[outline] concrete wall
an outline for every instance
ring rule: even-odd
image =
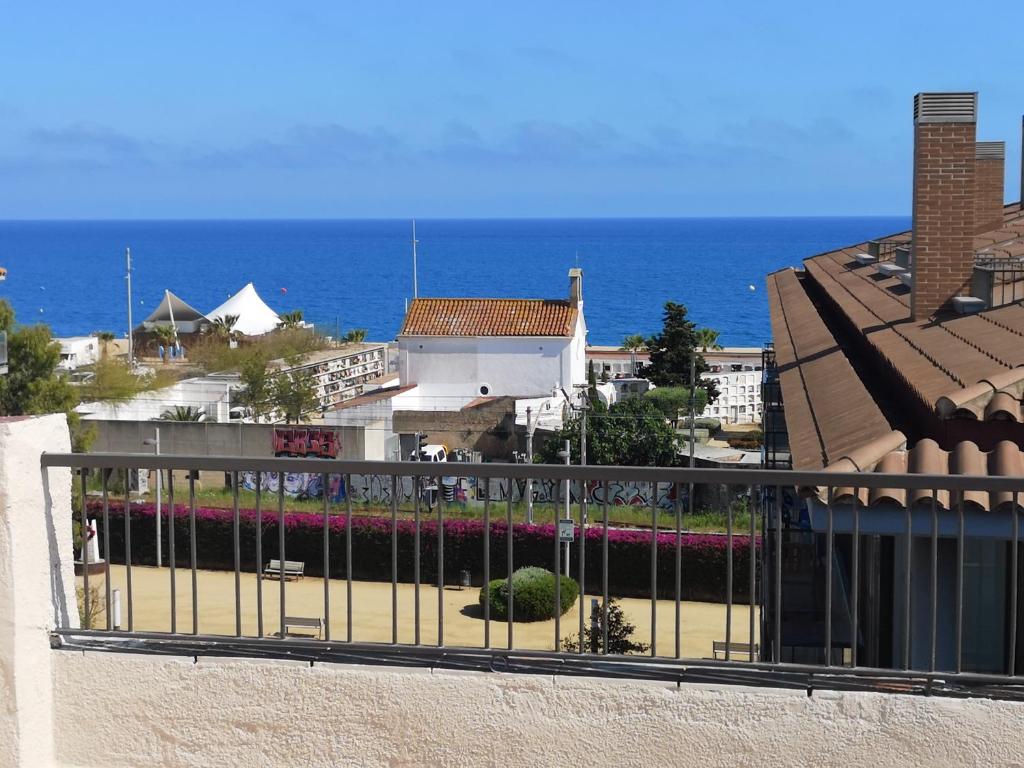
[[[418,670],[288,662],[175,659],[114,654],[55,652],[56,722],[57,757],[65,764],[116,766],[300,765],[309,766],[548,766],[561,765],[660,766],[833,765],[872,766],[1014,765],[1024,761],[1024,742],[1018,735],[1024,704],[857,693],[785,691],[734,687],[718,688],[580,678]]]
[[[238,456],[249,457],[264,457],[273,456],[271,435],[274,428],[288,428],[283,425],[193,422],[115,421],[93,421],[97,435],[90,452],[149,452],[153,448],[143,445],[142,440],[153,437],[155,428],[159,427],[162,454]],[[365,459],[364,428],[360,426],[344,426],[324,425],[340,433],[341,451],[339,459]]]

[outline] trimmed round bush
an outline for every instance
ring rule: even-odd
[[[538,567],[523,567],[512,573],[513,620],[527,622],[547,620],[555,617],[555,576],[551,571]],[[479,602],[482,606],[489,602],[491,619],[508,620],[508,579],[498,579],[492,581],[480,590]],[[570,609],[579,596],[579,584],[569,576],[560,576],[560,616]]]

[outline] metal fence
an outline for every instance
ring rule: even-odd
[[[972,281],[972,295],[984,300],[990,309],[1019,301],[1024,297],[1024,258],[999,258],[981,253],[975,259],[974,273]]]
[[[106,619],[100,628],[59,627],[54,642],[61,647],[191,655],[248,655],[392,664],[728,682],[807,688],[830,687],[957,695],[1017,696],[1020,684],[1019,505],[1024,478],[509,464],[439,464],[275,458],[262,459],[135,454],[43,454],[42,467],[75,469],[83,536],[81,612],[91,617],[92,586],[101,578]],[[570,570],[580,586],[573,627],[555,610],[546,648],[518,638],[513,580],[507,584],[510,617],[504,622],[491,617],[491,601],[481,601],[478,643],[446,642],[446,588],[507,578],[520,565],[542,565],[555,574]],[[1007,547],[1001,625],[1005,627],[1004,662],[998,670],[964,666],[965,551],[974,538]],[[129,492],[111,490],[119,472],[140,468],[164,471],[172,524],[166,524],[166,577],[170,598],[166,629],[153,627],[151,598],[132,581],[152,547],[152,518],[132,511]],[[318,639],[293,637],[287,571],[290,552],[316,546],[308,578],[322,581],[322,616],[308,617],[323,633]],[[224,553],[222,569],[233,575],[233,632],[201,633],[205,547]],[[332,476],[347,490],[354,476],[376,476],[393,489],[384,513],[371,518],[377,549],[354,539],[353,528],[362,525],[350,493],[331,495]],[[518,523],[512,493],[496,501],[488,489],[498,483],[547,485],[559,489],[549,511],[561,522],[549,528]],[[629,598],[633,619],[644,604],[643,655],[610,653],[610,610],[617,595]],[[461,508],[460,525],[475,516],[475,540],[448,518],[454,503],[438,491],[451,471],[475,479],[479,504]],[[320,474],[324,491],[314,511],[287,513],[286,477],[293,473]],[[198,472],[226,473],[231,504],[218,518],[201,512],[196,489]],[[614,522],[611,483],[647,485],[651,492],[633,507],[647,524],[626,529]],[[743,498],[720,508],[724,531],[693,546],[687,526],[701,510],[702,490],[708,499]],[[359,601],[376,600],[390,622],[390,636],[364,641],[352,607]],[[276,475],[275,494],[256,482],[254,541],[241,534],[252,513],[241,508],[239,474]],[[891,576],[891,616],[869,621],[883,597],[862,586],[879,561]],[[122,561],[126,619],[119,628],[112,609],[111,559]],[[251,576],[255,576],[255,629],[249,632],[243,619],[243,582]],[[704,603],[721,601],[710,620],[688,598],[707,579],[720,591],[699,594]],[[436,625],[426,640],[423,591],[436,589]],[[189,615],[179,616],[177,570],[188,571]],[[95,514],[103,564],[90,563],[89,531]],[[693,561],[717,546],[715,559],[699,561],[722,569],[718,574],[694,572]],[[917,502],[902,510],[889,504],[893,489],[904,489]],[[936,662],[946,637],[955,637],[955,663]],[[381,591],[360,594],[367,581],[390,582],[389,609]],[[331,617],[333,591],[344,593],[345,618]],[[452,554],[475,563],[472,572],[453,575]],[[694,635],[713,638],[694,656],[683,651]],[[876,652],[865,662],[869,648],[888,644],[893,652],[886,664]],[[418,491],[403,503],[397,487],[409,478]],[[399,591],[412,589],[412,612],[399,610]],[[275,585],[265,584],[271,559],[280,561]],[[276,588],[276,612],[264,610],[268,589]],[[979,493],[995,500],[992,510],[979,512]],[[659,623],[668,613],[671,630],[659,643]],[[947,581],[952,585],[953,612],[943,606]],[[400,623],[412,621],[413,636],[400,639]],[[896,628],[881,641],[871,633],[890,624]],[[561,606],[562,579],[555,579],[554,606]],[[821,599],[808,600],[802,585],[811,585]],[[868,560],[866,550],[882,552],[891,559]],[[273,540],[263,536],[268,520],[277,531]],[[579,641],[569,653],[564,629]],[[926,638],[924,657],[910,650]]]

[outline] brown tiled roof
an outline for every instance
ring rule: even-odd
[[[920,440],[911,450],[902,449],[883,452],[870,464],[862,467],[860,471],[890,474],[919,474],[1024,477],[1024,454],[1017,445],[1010,441],[1002,441],[990,452],[982,452],[975,443],[968,441],[959,442],[952,451],[943,451],[933,439]],[[857,500],[862,504],[872,506],[888,502],[903,506],[923,504],[931,506],[933,492],[928,490],[910,490],[903,488],[856,489]],[[966,508],[974,507],[987,511],[1013,505],[1013,493],[1003,492],[963,491],[963,501]],[[948,510],[959,503],[959,494],[939,490],[934,495],[937,507]],[[838,488],[833,490],[832,500],[836,502],[850,502],[856,491],[850,488]],[[828,470],[851,471],[851,467],[843,463],[832,466]],[[827,490],[817,488],[817,495],[826,501]],[[1017,501],[1024,504],[1024,494]]]
[[[436,298],[419,298],[412,301],[399,336],[447,336],[470,337],[492,336],[507,337],[532,336],[556,337],[573,335],[578,310],[565,300],[522,299]]]
[[[1005,389],[1005,380],[1016,382],[1020,377],[1013,369],[1024,364],[1024,308],[1017,303],[967,316],[951,316],[921,321],[910,320],[909,291],[897,278],[880,275],[873,266],[859,264],[854,257],[868,249],[866,243],[814,256],[805,262],[808,275],[901,378],[913,394],[927,407],[945,418],[1011,419],[1024,422],[1020,407],[1021,391],[1015,384]],[[1024,252],[1024,219],[1017,205],[1007,206],[1003,228],[978,236],[975,243],[979,253],[991,253],[1000,258]]]
[[[784,395],[786,421],[793,467],[800,470],[820,469],[840,459],[863,445],[893,435],[892,428],[856,373],[791,269],[786,269],[768,276],[768,294],[777,367]]]

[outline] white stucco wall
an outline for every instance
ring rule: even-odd
[[[49,484],[45,484],[39,461],[41,451],[64,452],[71,450],[67,422],[63,414],[0,421],[0,766],[48,766],[54,764],[51,671],[55,656],[49,645],[48,632],[58,624],[77,626],[78,617],[75,605],[70,509],[71,478],[69,469],[49,471]]]
[[[80,723],[87,701],[88,740],[77,725],[57,730],[58,757],[65,765],[102,766],[517,766],[592,765],[631,766],[872,766],[1015,765],[1024,761],[1024,741],[1018,735],[1024,704],[872,694],[789,691],[727,687],[715,688],[581,678],[412,670],[290,662],[176,659],[112,654],[58,652],[54,676],[57,723]]]

